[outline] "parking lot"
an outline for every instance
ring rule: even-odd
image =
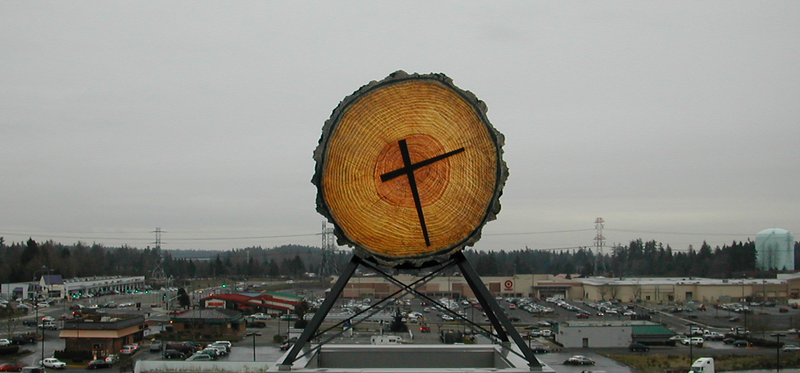
[[[625,368],[599,354],[599,352],[618,354],[634,353],[625,348],[607,349],[564,349],[545,336],[551,328],[550,324],[577,320],[602,321],[631,319],[634,313],[648,316],[653,322],[662,323],[678,333],[688,332],[691,323],[720,332],[727,332],[732,327],[743,327],[746,319],[748,328],[769,338],[771,330],[787,331],[793,320],[798,320],[798,310],[789,308],[784,313],[781,306],[749,306],[750,312],[738,312],[734,309],[708,307],[676,310],[674,305],[630,305],[615,303],[587,303],[574,301],[511,299],[497,300],[522,335],[535,335],[527,342],[532,346],[539,346],[550,352],[536,355],[542,361],[564,372],[581,372],[581,367],[564,366],[563,361],[573,355],[586,355],[599,363],[593,369],[627,373]],[[342,334],[333,339],[330,343],[343,343],[368,344],[370,337],[387,328],[395,312],[416,313],[417,317],[406,319],[412,333],[403,335],[405,343],[441,343],[440,332],[447,330],[457,330],[468,334],[474,330],[492,330],[483,312],[473,301],[444,302],[458,314],[478,324],[480,328],[461,321],[459,317],[444,317],[447,313],[432,304],[416,300],[393,303],[383,311],[371,316],[370,320],[356,325],[352,334]],[[256,361],[275,362],[284,353],[272,339],[275,334],[285,334],[291,322],[271,320],[264,327],[247,330],[259,333],[255,341],[250,337],[234,342],[230,355],[220,359],[231,361],[253,361],[255,355]],[[707,341],[703,347],[692,347],[693,356],[727,354],[774,354],[774,349],[736,347],[717,341]],[[52,356],[53,350],[62,349],[64,345],[57,331],[45,331],[44,346],[39,342],[27,346],[33,353],[24,358],[26,365],[38,360],[41,347],[45,347],[44,356]],[[347,305],[354,302],[342,301],[331,314],[325,326],[350,318],[354,315]],[[677,346],[651,346],[651,353],[688,355],[690,347],[678,344]],[[154,308],[149,314],[154,333],[159,322],[168,322],[168,315]],[[157,353],[144,350],[134,354],[134,360],[157,360],[163,358]],[[800,345],[796,334],[789,334],[781,341]],[[47,309],[42,314],[60,315],[61,309]],[[86,371],[86,367],[68,366],[69,371]],[[478,337],[478,343],[493,343],[487,339]],[[431,333],[422,333],[419,328],[429,329]],[[34,327],[22,325],[23,332]],[[755,329],[760,325],[768,325],[769,328]],[[362,302],[362,307],[375,302]]]

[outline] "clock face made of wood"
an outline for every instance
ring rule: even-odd
[[[502,157],[503,135],[494,129],[486,117],[486,106],[471,93],[455,87],[450,79],[442,74],[410,75],[399,70],[382,81],[370,83],[342,101],[325,124],[319,145],[315,152],[316,172],[312,181],[317,187],[317,210],[333,223],[339,243],[354,247],[358,256],[376,261],[383,265],[399,267],[422,267],[447,260],[451,254],[478,241],[483,224],[494,219],[500,208],[499,200],[508,172]]]

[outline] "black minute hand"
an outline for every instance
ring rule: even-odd
[[[405,138],[399,141],[399,145],[404,165],[402,168],[386,173],[381,175],[381,180],[385,182],[406,174],[408,179],[422,231],[426,246],[431,246],[423,211],[419,193],[416,182],[414,171],[420,168],[444,159],[464,151],[464,147],[415,163],[411,163],[410,155]]]

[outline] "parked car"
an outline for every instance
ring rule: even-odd
[[[568,365],[594,365],[595,363],[593,360],[587,357],[580,355],[575,355],[566,360],[563,364]]]
[[[733,346],[738,347],[747,347],[749,346],[749,342],[745,340],[737,340],[733,342]]]
[[[526,332],[523,336],[523,338],[527,340],[533,339],[534,338],[541,337],[541,331],[539,330],[532,330],[534,331]]]
[[[45,367],[48,368],[59,369],[63,369],[66,367],[66,363],[63,362],[56,358],[47,358],[40,361],[40,365]]]
[[[4,346],[8,346],[12,344],[12,341],[8,339],[0,339],[0,347]]]
[[[550,350],[543,346],[532,346],[531,349],[534,354],[550,353]]]
[[[87,363],[87,369],[88,369],[111,368],[114,364],[110,362],[105,360],[97,359],[99,360],[92,360]]]
[[[164,359],[184,359],[186,355],[182,352],[177,350],[172,349],[171,349],[164,350],[163,355]]]
[[[109,354],[111,355],[107,355],[104,360],[105,360],[113,364],[117,363],[119,360],[119,355],[113,354]]]
[[[800,351],[800,347],[799,347],[795,345],[784,345],[782,349],[782,351],[787,352],[795,352]]]
[[[224,345],[226,349],[229,353],[232,347],[232,342],[223,340],[219,340],[221,341],[216,341],[211,344],[214,345]]]
[[[120,354],[125,355],[132,355],[136,353],[137,349],[135,347],[128,345],[126,345],[122,347],[122,348],[119,352]]]
[[[187,361],[210,361],[214,360],[214,358],[207,354],[197,353],[184,360]]]
[[[724,344],[733,344],[736,340],[736,339],[729,337],[727,337],[722,340]]]
[[[50,320],[46,320],[48,321],[43,321],[41,325],[40,323],[37,327],[40,329],[57,330],[58,328],[55,322]]]
[[[224,356],[228,355],[231,351],[225,346],[226,345],[213,343],[208,345],[205,349],[211,349],[216,350],[218,356]]]
[[[22,369],[23,367],[24,366],[18,363],[14,363],[8,362],[10,363],[6,363],[0,364],[0,371],[5,372],[20,372]]]
[[[193,354],[197,349],[194,345],[189,344],[181,342],[177,342],[173,343],[167,343],[166,348],[168,350],[175,350],[180,352],[186,356]]]
[[[272,319],[271,315],[270,315],[263,313],[257,313],[250,316],[251,317],[256,320],[270,320]]]
[[[203,355],[208,355],[211,359],[212,360],[216,360],[219,354],[218,350],[217,350],[213,348],[208,348],[201,350],[197,351],[194,355],[202,354]]]
[[[651,349],[647,346],[641,343],[638,343],[634,342],[629,345],[629,350],[635,352],[647,352]]]
[[[704,343],[704,339],[701,337],[691,337],[689,338],[685,338],[680,341],[682,345],[690,345],[690,344],[695,347],[703,347]]]
[[[151,341],[149,348],[149,351],[154,352],[162,351],[161,350],[163,346],[163,345],[162,341],[156,340],[155,341]]]

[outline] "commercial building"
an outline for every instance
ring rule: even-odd
[[[245,320],[241,312],[225,309],[214,308],[210,309],[203,309],[191,310],[174,316],[170,318],[170,323],[175,333],[197,339],[202,339],[223,338],[233,336],[241,336],[246,330]]]
[[[493,295],[504,297],[530,297],[542,299],[551,297],[572,298],[579,298],[582,294],[580,282],[548,274],[522,274],[524,275],[482,277],[482,281]],[[381,298],[396,294],[403,295],[398,286],[386,280],[382,277],[370,276],[359,276],[351,278],[343,292],[343,298]],[[459,275],[436,277],[425,283],[416,287],[418,291],[432,298],[474,298],[474,294],[464,278]],[[396,279],[407,284],[417,281],[419,277],[408,275],[398,275]],[[332,283],[336,283],[335,277]]]
[[[105,356],[120,350],[123,345],[141,342],[144,337],[144,330],[148,327],[143,315],[89,315],[83,319],[67,320],[59,333],[59,337],[65,340],[65,350],[69,352],[91,352],[97,356]]]
[[[258,312],[263,312],[273,314],[283,314],[293,312],[296,306],[300,304],[303,298],[299,296],[274,292],[245,293],[221,294],[215,294],[199,299],[203,308],[220,308],[245,312],[250,314]]]
[[[582,285],[583,293],[582,299],[592,301],[617,300],[623,302],[641,302],[655,304],[659,304],[676,302],[681,303],[691,301],[709,303],[737,302],[747,300],[785,300],[792,297],[791,288],[796,288],[800,284],[797,280],[787,281],[783,279],[720,279],[698,278],[614,278],[592,277],[577,279]]]
[[[566,348],[607,348],[626,347],[633,342],[649,344],[668,344],[671,337],[677,334],[662,325],[647,321],[629,321],[572,321],[564,322],[554,325],[553,330],[555,340]]]
[[[481,277],[484,283],[492,295],[498,297],[527,297],[541,299],[553,297],[574,300],[636,302],[653,304],[691,301],[712,303],[723,302],[736,302],[750,300],[771,300],[786,301],[800,297],[800,275],[783,274],[776,279],[719,279],[684,277],[656,278],[610,278],[604,277],[572,278],[568,276],[544,275],[528,275]],[[398,297],[407,295],[398,286],[380,277],[353,277],[348,283],[343,293],[344,298],[381,298],[393,295]],[[432,298],[473,298],[474,294],[461,276],[440,276],[416,287],[418,291]],[[417,281],[419,277],[407,275],[400,275],[395,278],[407,284]]]
[[[8,283],[0,285],[0,297],[7,299],[33,299],[36,295],[49,299],[58,300],[70,297],[78,297],[88,294],[98,294],[112,292],[128,292],[145,288],[145,276],[104,276],[64,279],[59,275],[46,274],[34,281],[15,283]]]

